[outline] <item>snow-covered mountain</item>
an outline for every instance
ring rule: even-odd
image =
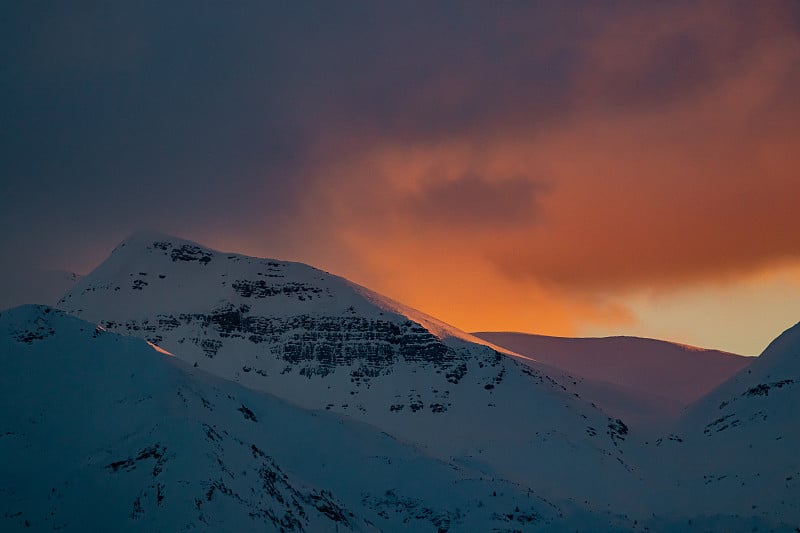
[[[309,411],[210,375],[131,337],[122,337],[45,306],[25,306],[0,313],[0,529],[4,531],[441,531],[557,531],[570,529],[619,530],[627,523],[601,511],[590,516],[577,507],[559,506],[540,498],[528,488],[493,476],[485,476],[468,467],[442,462],[369,426],[332,413]]]
[[[794,531],[800,524],[800,455],[797,450],[800,439],[800,323],[781,335],[750,365],[690,408],[673,432],[676,438],[663,440],[654,456],[656,462],[673,472],[660,472],[666,482],[663,486],[673,485],[675,506],[690,515],[721,515],[740,516],[743,523],[757,518],[777,530]]]
[[[658,396],[685,406],[696,401],[751,363],[753,359],[721,351],[706,349],[660,340],[634,337],[570,338],[507,332],[477,332],[475,336],[569,373],[595,381],[608,383]]]
[[[94,374],[69,378],[60,396],[76,396],[80,381],[107,381],[113,392],[101,387],[91,398],[75,399],[69,408],[91,417],[85,406],[112,400],[104,412],[132,423],[87,422],[114,431],[85,448],[52,469],[71,467],[62,479],[81,479],[87,495],[98,491],[97,471],[88,466],[99,450],[121,450],[103,456],[102,465],[134,465],[151,458],[155,442],[174,451],[197,446],[210,427],[227,442],[223,457],[202,447],[195,474],[176,474],[174,484],[209,490],[216,478],[239,480],[212,490],[225,504],[198,515],[212,521],[228,514],[271,516],[251,509],[288,504],[301,527],[311,530],[331,528],[330,517],[313,494],[327,496],[349,519],[332,527],[362,529],[516,530],[541,527],[546,530],[687,531],[793,531],[800,522],[800,471],[793,447],[798,437],[800,331],[797,327],[780,337],[762,356],[689,408],[681,420],[668,428],[641,430],[614,413],[639,409],[653,414],[647,394],[660,390],[682,405],[746,359],[642,339],[597,340],[591,353],[568,345],[521,355],[465,333],[336,276],[302,264],[218,252],[187,241],[152,233],[138,233],[121,243],[104,263],[73,287],[58,304],[61,309],[117,333],[139,337],[173,358],[137,342],[147,361],[133,371],[125,367],[114,379]],[[262,456],[246,443],[251,442],[272,459],[289,486],[277,500],[259,504],[258,475],[248,461]],[[148,499],[155,524],[177,525],[158,516],[159,482],[145,477],[113,496],[115,502]],[[35,350],[50,338],[40,316],[16,320],[29,326],[9,329],[14,349]],[[13,376],[38,375],[44,371],[8,364],[11,395],[21,395],[35,385]],[[34,435],[39,414],[48,411],[38,399],[10,424]],[[20,358],[29,364],[52,359],[57,346],[73,347],[93,361],[104,356],[65,339],[53,340],[46,355]],[[125,376],[141,376],[145,392],[127,393]],[[69,440],[59,406],[51,423]],[[601,355],[609,364],[591,369],[586,354]],[[120,339],[77,321],[92,337]],[[7,465],[3,476],[23,482],[23,472]],[[4,516],[12,522],[29,512],[9,509]],[[632,371],[613,367],[633,358],[639,358]],[[10,501],[51,501],[33,493]],[[42,431],[36,453],[49,453]],[[253,421],[271,420],[257,436]],[[557,365],[572,353],[575,366]],[[11,449],[11,457],[31,448],[25,446]],[[75,368],[93,368],[91,363],[75,361]],[[198,518],[185,527],[208,526]],[[127,412],[141,403],[148,412]],[[13,410],[13,399],[5,399],[4,410]],[[68,509],[85,509],[71,498]],[[208,414],[204,399],[217,407]],[[137,340],[114,340],[120,347]],[[641,376],[639,388],[626,387]],[[253,525],[243,518],[241,530]]]
[[[428,453],[442,460],[518,482],[555,501],[574,501],[593,508],[614,509],[622,513],[644,512],[646,507],[633,487],[642,481],[636,466],[627,460],[625,451],[635,439],[623,421],[610,417],[579,397],[570,381],[555,379],[534,363],[521,364],[517,359],[443,323],[402,306],[346,280],[302,264],[217,252],[187,241],[151,233],[138,233],[121,243],[104,263],[80,282],[58,303],[60,308],[116,332],[142,337],[198,368],[259,391],[266,391],[304,408],[330,410],[367,423],[402,440],[419,444]]]

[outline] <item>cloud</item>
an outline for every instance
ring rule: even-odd
[[[447,233],[455,247],[461,237],[491,256],[501,275],[579,289],[612,289],[619,286],[696,282],[746,272],[798,257],[799,249],[787,228],[796,227],[791,205],[798,188],[793,172],[798,162],[791,146],[799,139],[797,95],[784,88],[798,85],[798,35],[783,24],[777,7],[746,9],[739,5],[731,15],[708,3],[699,12],[687,4],[677,7],[634,8],[634,13],[607,20],[573,55],[583,57],[562,87],[569,111],[542,126],[525,106],[475,114],[470,122],[482,125],[483,129],[457,128],[431,140],[423,119],[419,124],[421,140],[409,141],[407,132],[357,139],[358,149],[344,149],[337,143],[322,165],[325,195],[345,205],[353,195],[365,197],[372,206],[341,210],[341,227],[388,224],[395,239],[425,223],[435,234],[443,216],[454,213]],[[531,196],[511,189],[507,176],[537,176],[537,182],[521,180],[515,183],[548,183],[546,193],[537,195],[537,217],[509,216],[517,222],[509,228],[500,223],[505,218],[477,215],[497,197],[488,189],[501,186],[508,194],[496,210],[519,214],[519,204]],[[403,195],[384,193],[405,187],[422,192],[425,208],[407,208]],[[496,94],[520,94],[516,78],[493,78]],[[475,241],[475,228],[490,236],[485,242]],[[481,176],[482,182],[456,179],[452,176]],[[449,87],[437,95],[447,106]],[[409,117],[420,117],[413,105],[405,111]],[[336,181],[335,191],[326,186],[332,178]],[[456,101],[470,100],[459,92]]]
[[[794,170],[800,166],[794,147],[800,139],[798,34],[781,4],[705,4],[698,10],[694,4],[626,4],[592,18],[591,31],[569,43],[549,32],[544,39],[518,34],[524,52],[492,62],[490,55],[465,46],[455,68],[442,63],[442,75],[431,79],[412,75],[400,82],[395,101],[362,111],[356,102],[339,110],[357,117],[318,131],[313,164],[308,167],[304,238],[325,248],[318,260],[358,280],[467,328],[537,329],[566,334],[587,323],[624,324],[636,318],[621,302],[629,292],[731,282],[778,265],[800,260],[793,203],[799,192]],[[591,11],[571,19],[565,33],[585,28]],[[415,51],[431,41],[422,39],[408,45]],[[381,79],[381,69],[368,73]]]
[[[139,3],[122,9],[93,3],[67,11],[58,3],[4,8],[0,23],[4,129],[0,134],[0,234],[1,263],[30,263],[85,272],[128,232],[140,227],[156,227],[223,248],[303,260],[336,271],[469,329],[512,328],[568,333],[584,322],[626,323],[636,318],[621,302],[626,292],[720,283],[800,260],[794,204],[798,194],[796,146],[800,145],[800,11],[790,2],[614,2],[405,4],[315,3],[244,6]]]
[[[542,185],[522,177],[491,181],[472,175],[467,175],[458,179],[447,181],[437,181],[422,189],[398,199],[398,208],[404,212],[404,217],[440,227],[451,228],[459,232],[494,231],[504,228],[510,228],[531,224],[536,215],[537,210],[536,201]]]

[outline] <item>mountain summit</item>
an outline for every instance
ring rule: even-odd
[[[142,337],[192,365],[255,390],[267,391],[302,407],[338,412],[370,424],[405,441],[416,442],[437,457],[527,485],[533,478],[548,497],[584,502],[590,505],[636,507],[637,492],[628,489],[628,481],[636,483],[635,466],[628,463],[624,452],[631,437],[625,422],[606,415],[572,389],[573,382],[490,346],[462,332],[350,282],[307,265],[215,251],[189,241],[151,233],[138,233],[122,242],[105,262],[84,278],[58,303],[60,308],[115,332]]]

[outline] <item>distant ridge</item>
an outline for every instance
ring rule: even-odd
[[[676,401],[685,406],[697,400],[750,364],[754,359],[716,350],[706,349],[660,340],[626,336],[598,338],[569,338],[510,332],[476,332],[475,336],[574,375],[598,381],[610,383],[646,392]]]

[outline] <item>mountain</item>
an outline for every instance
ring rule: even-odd
[[[133,235],[118,246],[109,258],[68,292],[57,307],[117,333],[137,336],[156,344],[192,366],[258,391],[265,391],[303,408],[328,410],[368,424],[405,442],[414,442],[428,454],[443,461],[518,483],[561,505],[575,502],[589,509],[614,510],[617,514],[645,514],[647,506],[635,487],[644,481],[625,453],[638,439],[622,420],[610,417],[578,396],[571,377],[553,374],[544,366],[504,351],[346,280],[306,265],[220,252],[173,237],[145,232]]]
[[[328,412],[310,411],[210,375],[135,338],[120,336],[46,306],[24,306],[0,313],[0,480],[0,531],[352,531],[557,531],[571,529],[618,531],[626,523],[605,512],[588,514],[576,507],[558,506],[541,498],[526,487],[458,465],[444,463],[369,426]]]
[[[39,304],[54,305],[82,276],[71,272],[59,270],[49,270],[32,268],[22,271],[18,269],[5,272],[0,277],[0,310],[26,304]]]
[[[674,504],[690,513],[739,515],[743,521],[749,516],[774,524],[775,530],[794,531],[800,522],[800,458],[796,450],[800,436],[800,323],[775,339],[754,362],[690,408],[675,429],[676,438],[664,440],[653,458],[662,465],[680,465],[681,476],[675,480],[674,472],[661,472],[663,478],[676,484]]]
[[[577,376],[662,398],[682,408],[696,401],[751,363],[753,359],[715,350],[704,349],[660,340],[632,337],[583,338],[567,338],[508,332],[479,332],[472,335]]]
[[[76,284],[59,302],[60,309],[26,305],[0,314],[0,530],[74,530],[477,531],[794,531],[800,521],[800,468],[793,449],[798,436],[797,394],[800,381],[800,325],[785,333],[747,367],[689,407],[682,418],[656,437],[619,417],[611,404],[645,400],[644,391],[569,373],[545,362],[551,350],[526,356],[472,336],[339,277],[302,264],[218,252],[181,239],[143,231],[124,240],[96,270]]]

